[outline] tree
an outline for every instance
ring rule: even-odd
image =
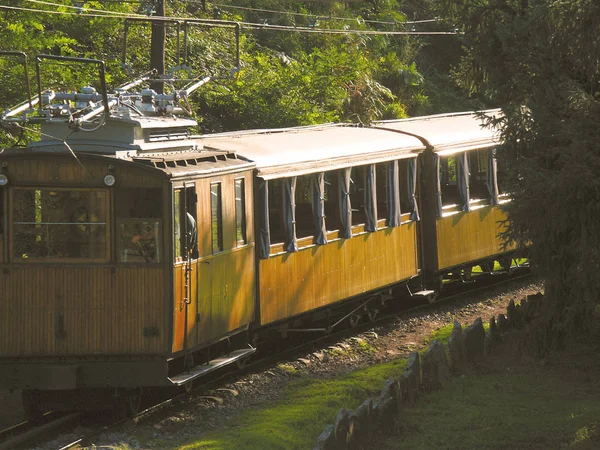
[[[546,296],[550,302],[540,336],[545,338],[537,350],[543,351],[588,328],[600,301],[600,145],[600,44],[600,4],[594,0],[478,0],[439,0],[443,14],[462,25],[466,54],[459,68],[461,84],[470,90],[485,94],[501,105],[504,115],[494,121],[501,129],[503,144],[498,154],[500,165],[506,168],[511,199],[507,209],[511,226],[508,239],[531,243],[532,256],[546,282]]]

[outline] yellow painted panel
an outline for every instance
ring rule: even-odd
[[[492,256],[514,248],[513,246],[503,250],[501,240],[498,235],[504,228],[501,222],[506,220],[506,215],[499,206],[487,206],[474,211],[457,213],[450,216],[437,219],[438,266],[440,270],[462,264]]]
[[[284,319],[354,296],[407,279],[417,274],[418,269],[417,260],[416,223],[412,222],[393,228],[385,228],[376,232],[360,234],[349,239],[340,239],[321,246],[313,246],[302,249],[295,253],[287,253],[272,256],[268,259],[260,260],[261,323],[265,324]]]

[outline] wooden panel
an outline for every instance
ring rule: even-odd
[[[331,242],[326,245],[309,247],[294,253],[278,254],[260,262],[259,276],[260,280],[261,323],[265,324],[284,319],[409,278],[418,273],[416,234],[416,224],[412,222],[398,227],[385,229]]]
[[[138,168],[130,164],[125,164],[113,158],[105,158],[105,160],[92,159],[86,158],[84,154],[79,156],[80,165],[71,155],[31,156],[27,159],[21,158],[13,158],[7,159],[7,173],[12,184],[23,185],[56,185],[67,184],[90,185],[103,185],[103,178],[108,172],[109,165],[113,166],[113,173],[117,180],[116,186],[120,187],[137,186],[150,187],[159,186],[163,177],[161,172]]]
[[[162,268],[59,267],[24,266],[10,268],[8,273],[0,273],[0,356],[56,355],[119,354],[131,354],[168,353],[168,331],[169,321],[164,308],[165,301],[164,272]],[[143,336],[146,327],[158,330],[158,336]],[[61,336],[61,322],[64,332]]]
[[[450,216],[437,219],[438,266],[439,270],[489,257],[515,248],[514,245],[503,251],[501,238],[497,235],[505,229],[501,222],[506,220],[506,215],[499,206],[486,206],[474,211],[457,213]]]

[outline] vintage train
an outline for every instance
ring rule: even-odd
[[[194,136],[189,132],[196,122],[178,116],[178,99],[187,97],[189,90],[157,95],[154,91],[128,92],[142,80],[109,93],[88,88],[79,93],[40,92],[37,98],[2,114],[3,122],[41,122],[41,139],[25,148],[6,148],[0,154],[0,389],[22,390],[25,408],[32,417],[47,408],[99,408],[111,397],[135,410],[144,387],[187,386],[195,379],[223,365],[242,361],[255,351],[257,335],[276,332],[327,331],[347,320],[353,325],[365,315],[372,316],[398,292],[412,290],[413,295],[432,296],[438,290],[442,276],[478,265],[488,271],[495,260],[507,265],[518,249],[504,245],[498,235],[505,222],[494,150],[497,145],[493,129],[482,127],[479,116],[470,112],[381,122],[366,126],[339,124]]]

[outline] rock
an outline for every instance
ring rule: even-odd
[[[449,367],[445,349],[443,344],[439,340],[434,340],[428,349],[423,354],[421,363],[422,369],[422,383],[423,387],[426,391],[430,391],[438,389],[447,381],[450,376],[449,371]]]
[[[484,348],[484,352],[485,356],[488,356],[492,354],[492,353],[496,338],[488,331],[485,335]]]
[[[350,412],[348,415],[348,426],[346,440],[346,448],[350,448],[352,449],[357,447],[358,442],[360,438],[360,434],[361,426],[360,420],[356,412]]]
[[[466,355],[468,363],[472,363],[483,358],[485,349],[485,332],[481,318],[477,318],[472,325],[464,329],[464,335]]]
[[[356,410],[354,413],[358,420],[359,427],[358,431],[358,435],[360,439],[366,439],[376,428],[376,420],[374,416],[373,409],[373,401],[369,398],[362,403]]]
[[[461,325],[456,321],[454,321],[454,325],[451,336],[448,342],[448,347],[450,359],[450,366],[455,373],[459,373],[463,371],[466,366],[466,358],[463,333]]]
[[[384,430],[389,430],[393,422],[396,410],[396,400],[384,393],[382,393],[373,403],[373,414],[376,418],[378,427],[376,428]]]
[[[508,321],[505,315],[504,314],[500,314],[499,313],[497,322],[498,328],[498,329],[500,332],[504,332],[508,330]]]
[[[410,403],[414,402],[418,396],[421,383],[420,356],[417,352],[412,352],[409,356],[405,370],[401,377],[400,383],[402,395],[402,399]]]
[[[508,322],[509,327],[514,327],[516,320],[516,307],[514,302],[515,301],[511,299],[507,307],[507,315],[506,315]]]
[[[315,446],[313,450],[327,450],[335,448],[335,440],[333,430],[333,425],[330,424],[325,427],[325,429],[318,438]]]
[[[310,359],[304,358],[298,358],[298,361],[302,363],[306,366],[309,366],[311,363]]]
[[[349,418],[348,420],[349,413],[346,409],[342,408],[336,416],[333,426],[333,432],[335,439],[336,448],[346,448],[346,445],[348,432]]]
[[[489,330],[488,330],[491,335],[497,335],[499,331],[496,322],[495,318],[492,316],[489,321]]]

